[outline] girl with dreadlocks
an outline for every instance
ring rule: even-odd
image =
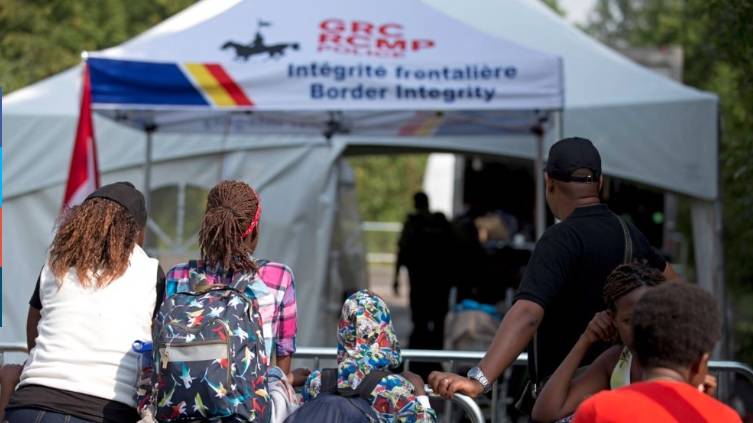
[[[257,300],[263,324],[262,328],[267,356],[276,355],[276,365],[285,375],[270,375],[285,378],[288,383],[297,386],[304,382],[309,372],[303,369],[297,369],[291,373],[291,360],[296,348],[295,341],[297,329],[296,299],[293,273],[289,267],[283,264],[255,258],[253,254],[257,246],[260,235],[259,225],[262,214],[262,205],[256,191],[246,183],[238,181],[222,181],[210,190],[199,234],[201,259],[177,265],[168,272],[166,279],[166,296],[179,292],[192,290],[190,273],[202,273],[206,282],[210,284],[229,284],[237,273],[256,273],[254,281],[247,289],[246,295]]]
[[[603,289],[603,296],[607,309],[596,314],[576,344],[544,386],[536,401],[532,414],[533,420],[547,422],[559,419],[568,420],[579,404],[590,396],[602,390],[624,386],[641,379],[641,370],[632,353],[633,340],[631,325],[631,318],[635,305],[648,288],[655,286],[665,281],[663,273],[642,264],[633,263],[619,266],[608,277]],[[603,352],[582,374],[576,376],[579,365],[591,346],[598,341],[613,341],[616,334],[620,343]]]
[[[132,350],[132,342],[137,339],[151,339],[151,320],[159,292],[158,260],[148,257],[141,247],[147,217],[143,195],[126,181],[104,186],[87,197],[83,203],[66,211],[59,224],[30,304],[27,331],[30,354],[20,377],[20,384],[10,400],[4,422],[131,422],[138,419],[134,398],[137,373],[137,355]]]

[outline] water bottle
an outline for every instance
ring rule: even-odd
[[[134,352],[139,353],[139,369],[143,369],[147,367],[151,369],[153,365],[153,361],[152,350],[153,346],[151,341],[144,341],[138,340],[133,342],[132,348]]]
[[[137,410],[141,413],[144,407],[148,405],[151,392],[151,380],[153,372],[153,357],[152,352],[153,346],[151,341],[144,341],[138,340],[133,342],[132,346],[132,350],[138,354],[138,378],[137,391],[135,395],[135,399],[137,404]]]

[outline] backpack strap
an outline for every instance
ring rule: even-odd
[[[633,258],[633,245],[629,229],[625,221],[619,216],[615,215],[620,223],[623,232],[624,238],[624,251],[623,264],[628,264],[632,262]]]
[[[251,273],[237,273],[233,275],[232,280],[228,287],[233,289],[237,291],[241,294],[245,295],[247,287],[249,287],[256,276],[256,272]]]
[[[338,394],[337,383],[337,368],[326,368],[321,370],[321,384],[320,391],[321,393]]]
[[[253,259],[257,266],[257,270],[249,273],[237,273],[233,275],[231,283],[229,285],[230,288],[234,289],[243,294],[245,294],[247,288],[252,284],[255,279],[260,277],[259,268],[264,265],[268,263],[268,260],[261,260]]]

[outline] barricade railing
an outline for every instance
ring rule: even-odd
[[[447,363],[452,370],[456,364],[475,364],[483,358],[486,352],[476,351],[429,350],[405,349],[401,351],[405,366],[408,370],[412,361],[423,362]],[[709,362],[709,371],[718,372],[730,372],[740,374],[753,384],[753,368],[741,362],[720,360],[713,360]],[[314,361],[314,368],[320,368],[320,360],[334,360],[336,356],[336,348],[298,347],[295,354],[295,359],[310,359]],[[452,401],[462,408],[473,423],[480,423],[485,421],[483,414],[477,403],[467,395],[455,394]],[[25,343],[0,343],[0,364],[5,362],[5,353],[27,353],[27,347]],[[491,422],[495,423],[497,415],[495,408],[498,398],[498,383],[494,383],[492,391],[491,412]],[[527,356],[524,352],[516,360],[515,365],[523,365],[527,363]],[[437,395],[427,390],[433,396]]]
[[[422,362],[447,363],[450,369],[454,369],[456,364],[477,364],[484,356],[486,352],[478,351],[430,350],[404,349],[402,355],[406,371],[410,366],[411,361]],[[753,385],[753,368],[741,362],[731,361],[711,360],[709,364],[709,370],[713,372],[732,372],[742,375]],[[297,349],[295,355],[295,359],[314,359],[314,368],[319,368],[319,359],[336,359],[336,348],[329,348],[302,347]],[[498,415],[497,411],[499,396],[499,388],[501,381],[495,381],[492,386],[492,396],[490,406],[491,423],[498,421]],[[469,397],[456,395],[455,402],[462,406],[465,401],[471,401],[479,411],[480,421],[485,421],[478,405]],[[515,361],[515,365],[527,365],[527,353],[521,353]]]
[[[411,349],[403,349],[401,353],[406,371],[410,369],[411,362],[447,363],[450,369],[454,369],[456,364],[465,364],[474,365],[482,359],[485,353],[481,351],[431,350]],[[336,348],[309,347],[298,347],[295,353],[295,359],[313,359],[313,368],[320,368],[320,360],[334,360],[336,356]],[[485,422],[483,415],[477,403],[467,395],[455,394],[452,401],[459,405],[473,421]],[[497,404],[499,396],[499,383],[493,383],[492,388],[492,394],[490,412],[492,418],[490,422],[494,423],[497,412]],[[527,364],[527,354],[522,352],[514,364],[523,365]],[[444,413],[449,414],[447,408]],[[431,396],[437,396],[433,392]]]

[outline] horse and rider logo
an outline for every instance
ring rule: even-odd
[[[258,26],[254,39],[248,44],[243,44],[231,40],[224,43],[220,49],[225,50],[231,48],[235,50],[235,60],[239,60],[248,61],[250,57],[257,55],[268,54],[270,58],[280,57],[284,56],[286,50],[290,49],[299,50],[299,43],[289,43],[265,44],[264,36],[261,33],[261,28],[271,26],[270,22],[263,21],[259,20],[257,24]]]

